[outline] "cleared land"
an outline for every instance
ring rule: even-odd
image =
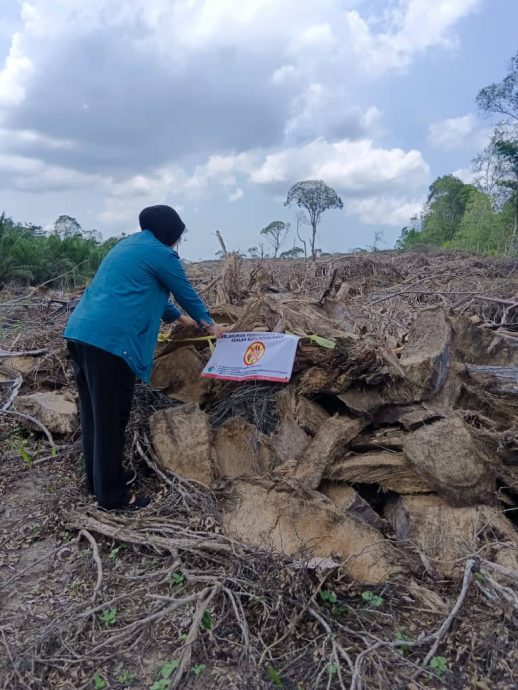
[[[99,512],[83,487],[75,389],[61,334],[67,315],[48,300],[70,301],[71,296],[40,290],[3,288],[0,305],[0,441],[2,445],[0,549],[0,686],[11,689],[210,688],[310,690],[320,688],[481,688],[515,688],[518,561],[518,263],[514,260],[488,259],[457,253],[382,253],[333,257],[315,263],[293,260],[251,261],[230,253],[225,260],[189,265],[188,271],[218,320],[235,330],[287,331],[334,340],[333,350],[305,338],[299,347],[292,381],[288,386],[260,383],[234,384],[199,379],[199,374],[210,353],[206,343],[185,340],[198,334],[174,331],[158,346],[152,389],[139,384],[128,432],[127,463],[138,471],[140,486],[154,497],[151,507],[135,517]]]

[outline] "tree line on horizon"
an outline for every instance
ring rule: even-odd
[[[11,283],[26,285],[39,285],[45,282],[53,282],[56,286],[73,287],[84,284],[92,277],[106,254],[124,235],[103,241],[101,233],[95,230],[85,231],[74,217],[66,215],[60,215],[51,228],[46,230],[38,225],[17,223],[3,212],[0,216],[0,284]],[[296,204],[299,208],[297,215],[297,235],[304,248],[295,247],[279,255],[284,258],[295,258],[302,255],[315,259],[323,253],[316,246],[317,228],[323,213],[332,208],[342,209],[343,203],[336,191],[320,180],[305,180],[295,184],[290,188],[285,205]],[[261,236],[273,249],[273,256],[277,257],[290,229],[290,224],[276,220],[261,231]],[[249,248],[249,255],[253,258],[265,258],[270,255],[264,250],[264,241],[259,247]],[[310,230],[305,239],[302,235],[302,226],[309,226]]]
[[[17,223],[3,212],[0,216],[0,284],[11,283],[26,285],[38,285],[50,281],[62,287],[74,287],[85,284],[93,275],[104,257],[120,238],[113,238],[103,241],[100,233],[95,230],[89,231],[83,229],[76,219],[66,215],[60,215],[49,231],[45,231],[41,226]]]
[[[466,183],[454,175],[445,175],[436,179],[429,188],[429,193],[421,214],[414,216],[409,225],[403,228],[396,247],[405,251],[428,245],[451,249],[474,251],[482,254],[512,256],[518,255],[518,51],[510,62],[508,73],[501,82],[492,84],[482,89],[477,96],[476,103],[482,113],[500,118],[486,147],[473,161],[473,183]]]

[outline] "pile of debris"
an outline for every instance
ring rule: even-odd
[[[215,490],[227,536],[290,556],[334,558],[357,580],[375,584],[424,569],[435,577],[459,577],[466,557],[475,552],[503,566],[518,569],[517,537],[512,523],[518,501],[518,377],[518,298],[467,295],[465,290],[437,288],[431,299],[428,284],[445,279],[449,288],[458,275],[450,263],[446,271],[439,260],[435,272],[429,270],[430,258],[423,254],[404,257],[407,275],[384,257],[354,257],[321,265],[299,263],[305,280],[310,272],[321,281],[305,297],[290,291],[296,274],[285,275],[284,285],[267,264],[249,267],[247,288],[242,258],[228,253],[221,272],[211,279],[205,291],[214,294],[213,316],[235,332],[269,331],[321,336],[334,342],[332,350],[302,336],[290,385],[257,382],[238,384],[204,379],[199,376],[210,354],[207,342],[196,338],[197,332],[173,332],[158,349],[151,383],[172,402],[149,417],[149,437],[159,468]],[[49,374],[48,351],[36,350],[4,353],[1,373],[9,395],[2,407],[46,434],[55,448],[53,434],[63,437],[77,429],[77,407],[71,392],[59,393],[49,387],[17,396],[23,377],[46,381]],[[52,351],[55,375],[71,382],[62,346]],[[473,303],[494,308],[490,326],[471,307]],[[482,265],[477,281],[498,271],[494,264]],[[508,264],[499,267],[504,293],[509,279]],[[386,302],[401,304],[399,311],[385,308]],[[409,310],[409,299],[426,300]],[[495,329],[494,309],[501,315]],[[453,294],[454,305],[444,297]]]
[[[263,295],[240,307],[218,307],[214,316],[231,322],[230,331],[270,331],[315,334],[334,341],[334,349],[321,348],[312,341],[301,340],[290,385],[256,383],[230,384],[199,378],[210,353],[205,343],[188,342],[189,334],[175,334],[158,350],[152,383],[178,404],[154,413],[149,420],[150,435],[156,459],[162,469],[217,489],[227,535],[262,548],[279,550],[287,554],[338,559],[353,578],[374,584],[422,569],[437,577],[459,577],[466,557],[477,552],[501,565],[518,569],[518,539],[510,518],[518,506],[518,347],[515,342],[478,327],[476,319],[453,314],[443,306],[422,308],[400,343],[391,348],[380,336],[369,333],[368,317],[338,299],[318,301]]]
[[[137,516],[112,515],[96,509],[86,493],[81,461],[77,396],[62,334],[65,319],[78,297],[14,290],[0,304],[0,441],[2,445],[0,552],[0,589],[8,623],[0,629],[0,685],[11,688],[70,687],[182,687],[194,689],[348,688],[425,687],[415,678],[426,673],[426,687],[513,687],[513,624],[518,602],[513,586],[518,579],[518,306],[516,262],[454,254],[376,254],[335,257],[319,261],[247,261],[229,252],[223,261],[189,266],[192,280],[210,305],[214,317],[234,332],[287,332],[301,335],[291,383],[229,382],[199,377],[211,351],[198,332],[172,329],[157,347],[151,388],[139,384],[128,432],[127,459],[154,502]]]

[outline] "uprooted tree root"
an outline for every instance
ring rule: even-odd
[[[252,549],[222,535],[213,495],[198,485],[173,477],[164,477],[151,456],[145,435],[133,439],[141,457],[168,485],[155,509],[130,518],[87,508],[62,514],[71,535],[77,529],[77,537],[53,549],[52,562],[67,564],[67,586],[51,600],[47,618],[32,617],[31,624],[18,631],[11,611],[2,622],[0,639],[5,658],[0,669],[2,687],[15,689],[115,687],[161,688],[343,688],[464,687],[483,677],[480,660],[486,658],[486,669],[495,687],[513,687],[512,669],[504,659],[512,653],[512,619],[518,612],[518,600],[512,586],[518,579],[518,573],[473,556],[466,560],[463,584],[456,590],[441,588],[449,606],[433,605],[404,582],[390,582],[378,589],[363,589],[343,575],[335,563],[326,559],[303,562]],[[2,584],[3,591],[16,586],[16,577]],[[124,678],[134,678],[133,684],[123,682]]]

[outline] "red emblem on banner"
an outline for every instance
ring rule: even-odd
[[[255,364],[262,359],[265,353],[266,349],[264,344],[260,341],[255,341],[249,345],[243,357],[245,365],[249,366]]]

